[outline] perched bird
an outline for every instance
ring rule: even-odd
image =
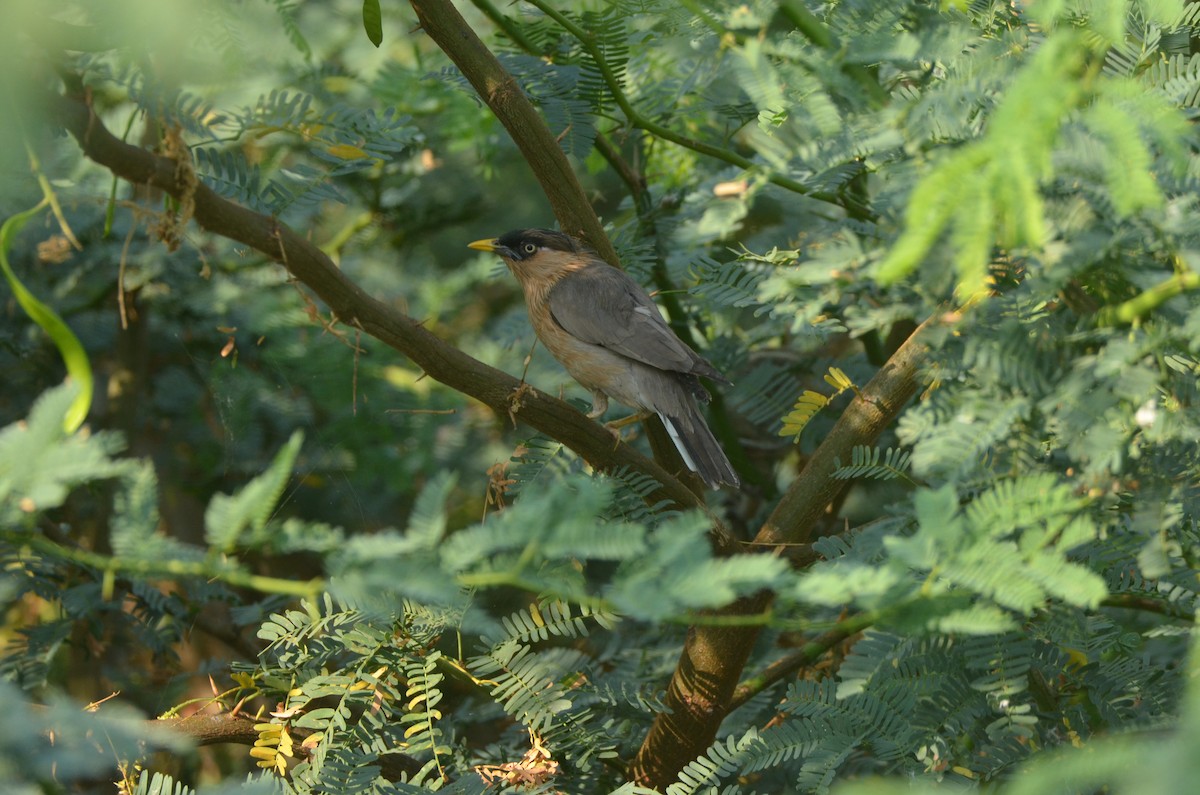
[[[593,408],[588,417],[599,418],[607,409],[609,396],[636,410],[659,415],[686,465],[711,488],[719,488],[722,483],[739,486],[739,478],[707,425],[695,401],[706,402],[711,398],[697,376],[730,383],[709,363],[673,333],[646,292],[627,273],[606,263],[582,243],[563,233],[537,228],[511,231],[498,238],[471,242],[469,248],[498,254],[520,282],[525,295],[529,316],[537,337],[575,380],[593,393]]]

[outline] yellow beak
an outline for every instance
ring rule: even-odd
[[[468,248],[482,251],[491,252],[495,251],[497,242],[495,239],[481,239],[468,244]]]

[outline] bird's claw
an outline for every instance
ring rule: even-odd
[[[653,416],[653,412],[646,411],[637,413],[605,423],[604,427],[614,436],[615,440],[614,449],[622,440],[621,433],[621,429]]]
[[[618,432],[620,429],[644,420],[654,415],[654,412],[643,411],[605,423],[605,427],[611,431]]]
[[[598,391],[593,391],[593,403],[592,410],[585,415],[590,419],[597,419],[605,414],[608,408],[608,398],[606,394]]]
[[[613,450],[616,450],[622,440],[621,430],[618,428],[612,427],[607,423],[602,426],[612,435],[614,439]]]

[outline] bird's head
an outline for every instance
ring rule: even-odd
[[[564,273],[588,263],[594,256],[591,250],[569,235],[548,229],[532,228],[511,231],[497,238],[474,241],[467,246],[476,250],[492,252],[500,256],[523,284],[530,280],[552,280]]]

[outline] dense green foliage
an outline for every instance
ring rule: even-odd
[[[569,448],[440,384],[330,311],[270,256],[188,225],[189,206],[88,163],[56,118],[52,98],[81,84],[109,131],[179,160],[219,194],[307,234],[353,281],[469,354],[587,409],[585,393],[534,343],[517,287],[499,262],[464,245],[515,227],[554,223],[513,143],[461,74],[394,3],[126,2],[103,15],[79,3],[16,4],[0,13],[5,102],[15,122],[0,129],[6,296],[0,314],[0,599],[6,607],[0,668],[0,776],[14,792],[109,791],[118,776],[126,792],[483,792],[642,792],[625,775],[659,713],[689,625],[761,625],[718,739],[665,792],[890,792],[983,787],[995,792],[1192,792],[1200,771],[1200,653],[1192,641],[1200,554],[1200,137],[1200,5],[1165,2],[661,2],[477,3],[459,9],[534,103],[581,178],[627,269],[658,296],[674,328],[734,381],[711,404],[712,424],[747,486],[708,495],[712,514],[644,501],[655,485],[637,470],[595,473]],[[708,540],[716,519],[749,542],[859,391],[927,317],[917,396],[873,444],[846,450],[831,477],[850,487],[796,548],[716,556]],[[204,748],[135,716],[176,718],[197,709],[245,715],[258,743]],[[768,589],[775,599],[760,613],[715,612]]]

